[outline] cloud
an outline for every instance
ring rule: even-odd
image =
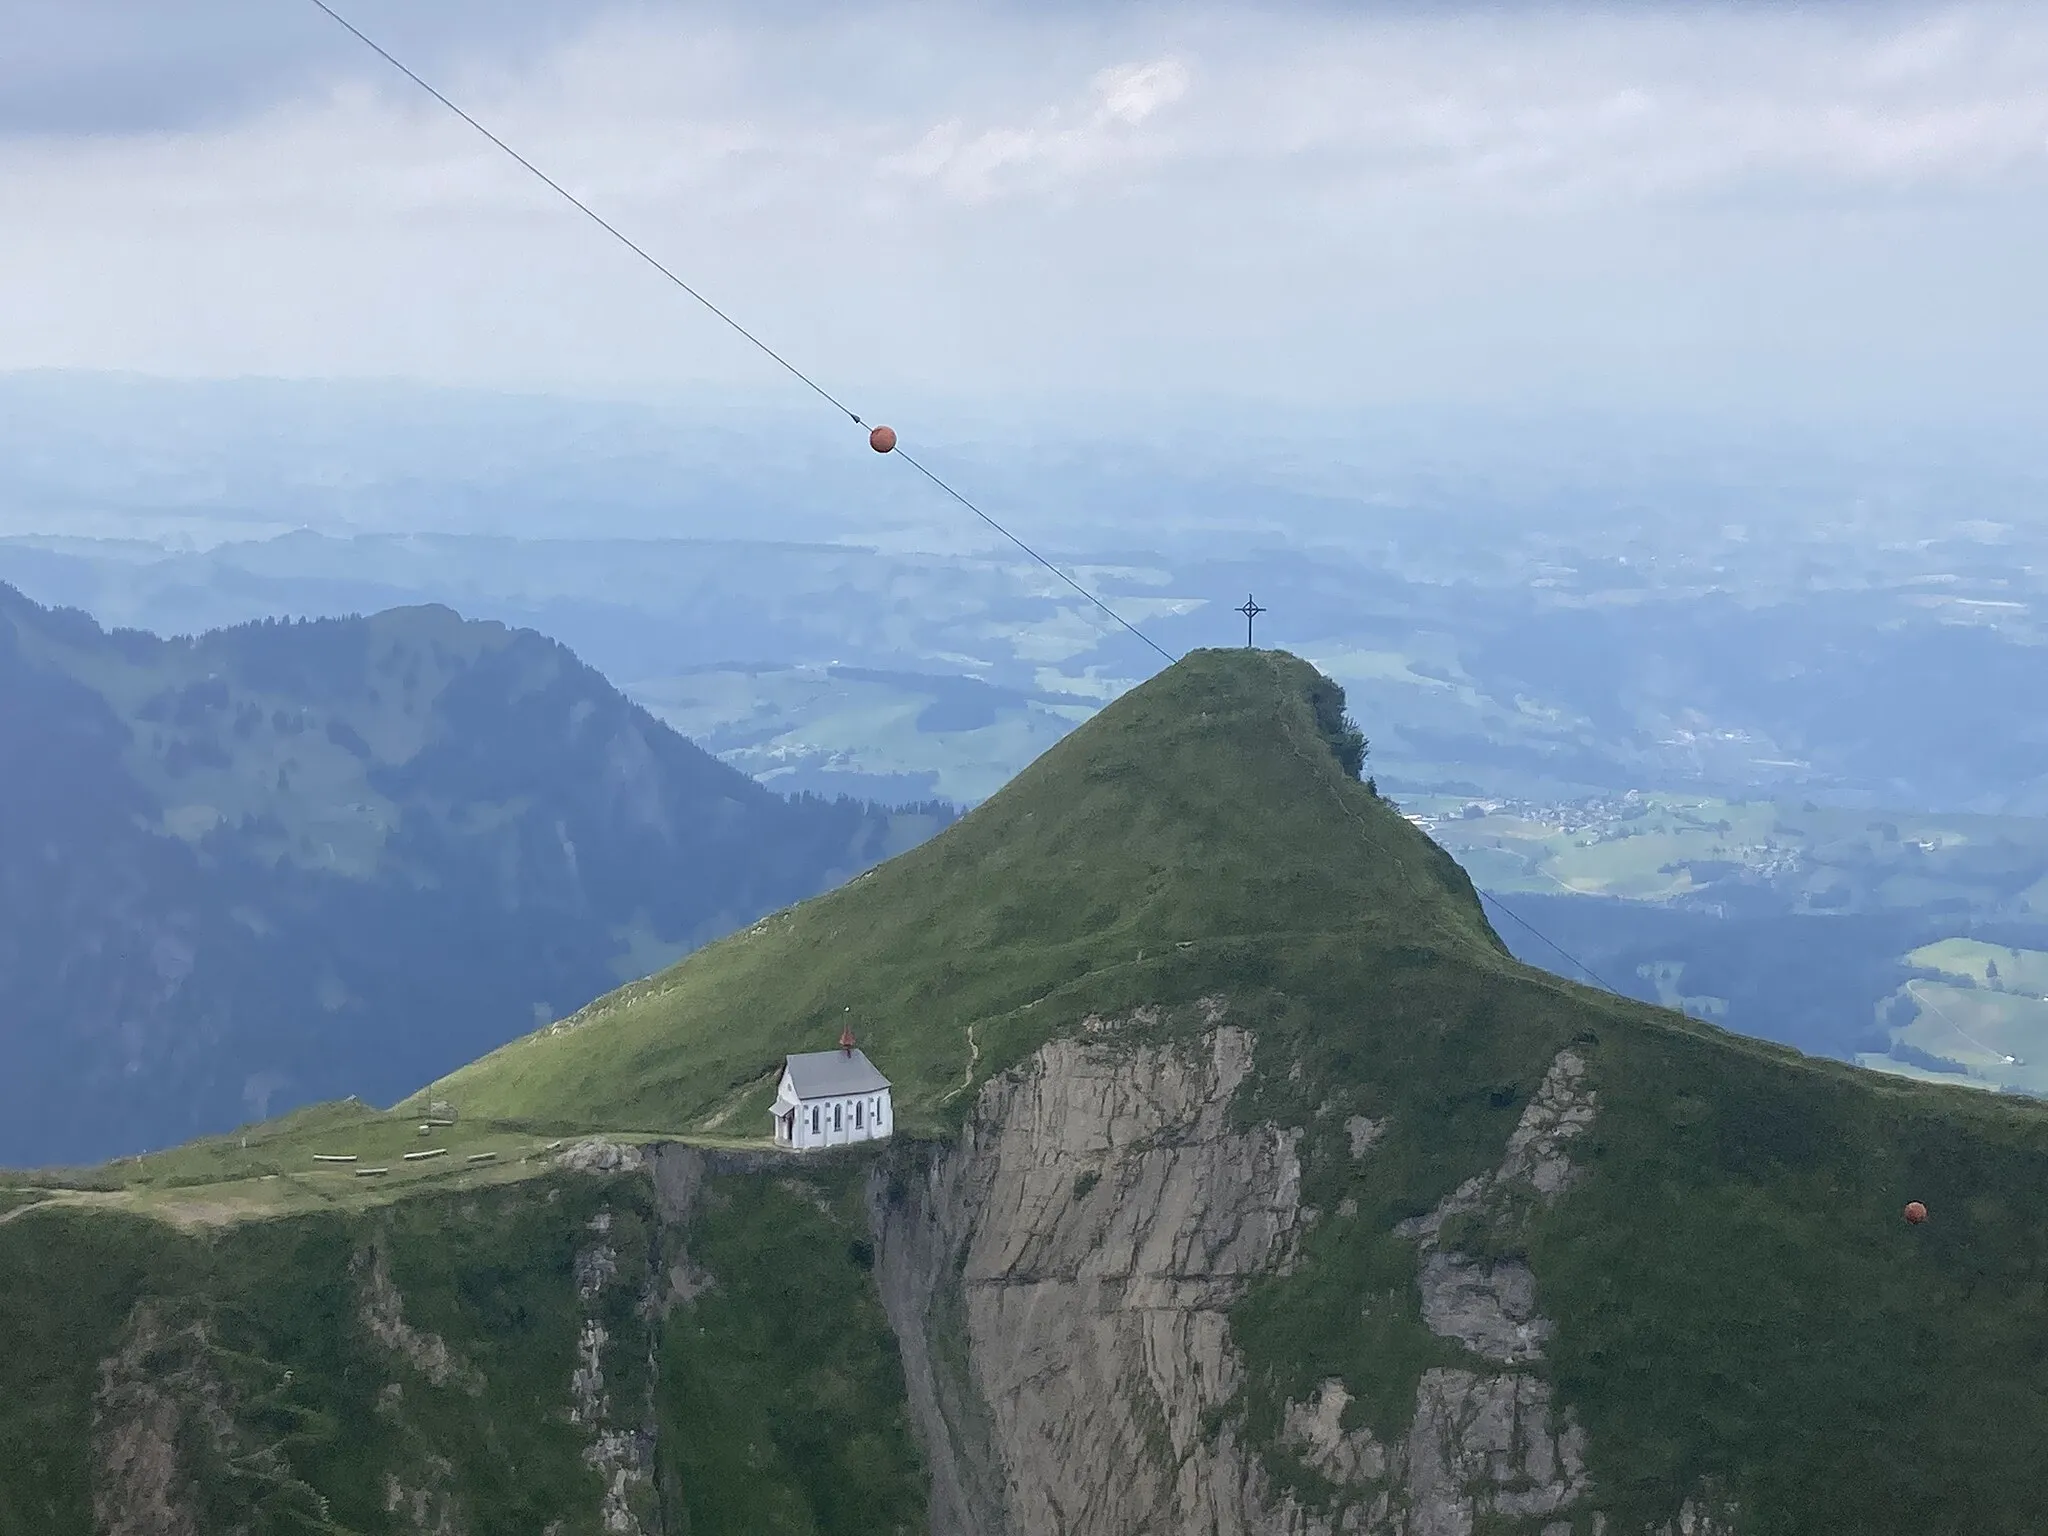
[[[1150,63],[1114,68],[1097,75],[1095,82],[1104,109],[1109,115],[1131,124],[1141,123],[1161,107],[1170,104],[1186,94],[1190,74],[1184,64],[1175,59],[1164,59]]]
[[[363,1],[348,14],[752,328],[839,376],[979,389],[1226,390],[1310,395],[1805,392],[2011,390],[2048,337],[2037,271],[2048,264],[2048,11],[2018,6],[1182,7],[548,5]],[[762,380],[761,361],[311,8],[273,0],[200,0],[173,9],[101,0],[19,0],[26,42],[0,65],[0,283],[35,300],[0,311],[0,365],[121,366],[163,371],[374,372],[484,382],[637,389],[685,379]]]
[[[0,59],[0,135],[145,134],[216,124],[255,112],[356,69],[360,61],[336,56],[334,23],[303,0],[9,0]],[[344,0],[337,8],[380,30],[391,27],[423,64],[438,65],[458,56],[526,57],[580,31],[583,21],[551,0],[437,0],[430,6],[399,6],[391,0]]]
[[[1324,166],[1359,190],[1527,202],[1548,197],[1638,197],[1735,190],[1791,179],[1823,187],[1895,188],[2011,177],[2039,181],[2048,165],[2048,14],[1984,9],[1925,19],[1793,9],[1761,11],[1651,6],[1628,11],[1543,9],[1445,20],[1442,13],[1341,26],[1290,24],[1214,38],[1211,95],[1181,151],[1214,166],[1250,166],[1293,155]]]
[[[912,149],[883,159],[879,170],[936,182],[955,196],[982,202],[1020,184],[1042,192],[1085,176],[1127,168],[1163,153],[1162,141],[1138,132],[1147,120],[1188,93],[1190,72],[1182,60],[1166,58],[1146,63],[1120,65],[1100,71],[1090,83],[1089,98],[1078,108],[1049,107],[1031,124],[986,127],[970,132],[957,116],[928,130]]]

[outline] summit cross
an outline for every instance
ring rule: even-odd
[[[1256,603],[1252,597],[1248,594],[1245,604],[1233,611],[1243,614],[1246,620],[1247,630],[1246,648],[1253,648],[1253,619],[1267,610]]]

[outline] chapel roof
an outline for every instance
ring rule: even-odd
[[[883,1090],[892,1086],[859,1048],[850,1051],[838,1050],[793,1054],[786,1058],[786,1073],[799,1099],[811,1099],[855,1095]]]

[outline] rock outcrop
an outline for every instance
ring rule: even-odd
[[[1471,1536],[1477,1529],[1545,1536],[1607,1531],[1587,1474],[1587,1436],[1541,1372],[1552,1324],[1540,1314],[1535,1274],[1513,1252],[1523,1222],[1572,1187],[1571,1144],[1591,1126],[1597,1106],[1583,1058],[1568,1049],[1555,1058],[1494,1169],[1467,1180],[1434,1210],[1399,1229],[1415,1243],[1422,1321],[1472,1360],[1423,1372],[1407,1432],[1389,1444],[1344,1423],[1351,1391],[1334,1377],[1283,1413],[1281,1444],[1340,1493],[1333,1506],[1312,1508],[1273,1485],[1230,1408],[1245,1369],[1230,1337],[1228,1310],[1257,1276],[1286,1271],[1309,1215],[1300,1205],[1299,1133],[1279,1125],[1236,1126],[1230,1104],[1253,1068],[1253,1037],[1211,1010],[1199,1044],[1120,1043],[1115,1022],[1092,1018],[1083,1039],[1056,1041],[983,1088],[959,1142],[876,1170],[870,1184],[880,1290],[901,1344],[911,1407],[933,1464],[933,1536],[1123,1536],[1152,1529],[1226,1536]],[[1723,1536],[1730,1517],[1703,1499],[1689,1503],[1670,1529]],[[1355,1116],[1344,1125],[1352,1157],[1371,1157],[1386,1124]]]
[[[439,1335],[412,1326],[404,1317],[402,1298],[391,1278],[384,1248],[374,1245],[357,1253],[350,1266],[358,1284],[358,1321],[378,1344],[407,1363],[435,1386],[451,1385],[475,1397],[483,1391],[484,1379],[475,1366],[459,1356]]]
[[[1242,1365],[1229,1341],[1227,1311],[1253,1277],[1287,1265],[1300,1222],[1298,1132],[1271,1127],[1233,1128],[1229,1103],[1252,1067],[1252,1036],[1228,1025],[1210,1032],[1198,1047],[1117,1045],[1113,1028],[1091,1030],[1096,1039],[1048,1043],[1023,1067],[985,1084],[961,1143],[930,1161],[920,1190],[876,1190],[878,1274],[903,1347],[913,1406],[936,1464],[931,1526],[936,1536],[1001,1530],[1087,1532],[1248,1530],[1231,1506],[1249,1477],[1232,1434],[1212,1435],[1207,1419],[1236,1392]],[[979,1475],[977,1452],[991,1450],[1000,1481]],[[948,1316],[943,1292],[957,1283],[957,1311]],[[965,1369],[940,1363],[964,1349]]]
[[[453,1489],[456,1467],[444,1457],[428,1455],[415,1484],[391,1471],[384,1474],[384,1510],[394,1519],[394,1529],[405,1529],[413,1536],[465,1536],[466,1530]]]
[[[1401,1231],[1418,1242],[1423,1318],[1432,1331],[1500,1364],[1526,1364],[1540,1359],[1552,1325],[1536,1313],[1535,1278],[1524,1261],[1513,1257],[1486,1261],[1443,1246],[1447,1230],[1462,1217],[1471,1229],[1499,1237],[1516,1237],[1531,1210],[1556,1200],[1573,1181],[1568,1145],[1592,1123],[1596,1098],[1585,1084],[1586,1063],[1572,1051],[1559,1053],[1509,1141],[1500,1167],[1466,1181],[1428,1215],[1403,1225]]]
[[[589,1221],[590,1242],[576,1254],[573,1270],[577,1295],[585,1313],[579,1327],[576,1364],[570,1382],[570,1419],[592,1437],[583,1458],[599,1475],[602,1485],[600,1517],[603,1529],[614,1536],[647,1536],[658,1527],[654,1481],[655,1417],[652,1397],[653,1363],[650,1358],[648,1401],[620,1407],[609,1393],[605,1369],[606,1350],[614,1344],[601,1312],[605,1292],[619,1282],[621,1263],[611,1240],[613,1216],[601,1210]],[[645,1295],[639,1300],[643,1317],[655,1310]]]
[[[230,1430],[219,1386],[201,1366],[207,1342],[202,1328],[167,1329],[153,1307],[138,1306],[116,1351],[100,1362],[98,1388],[94,1399],[95,1524],[110,1536],[200,1536],[189,1468],[179,1449],[195,1433],[217,1444]]]
[[[237,1399],[221,1368],[223,1355],[208,1319],[198,1314],[175,1320],[156,1302],[137,1304],[114,1351],[100,1362],[92,1423],[93,1516],[96,1529],[108,1536],[209,1536],[208,1499],[229,1482],[262,1489],[274,1514],[293,1517],[310,1529],[327,1525],[331,1512],[326,1497],[298,1477],[272,1437],[253,1433],[237,1419]]]
[[[1323,1381],[1310,1401],[1288,1405],[1282,1437],[1311,1468],[1352,1496],[1342,1516],[1329,1521],[1295,1510],[1265,1529],[1311,1532],[1338,1530],[1389,1536],[1470,1536],[1483,1516],[1492,1530],[1570,1531],[1569,1515],[1581,1510],[1589,1491],[1584,1430],[1568,1415],[1555,1412],[1549,1383],[1534,1371],[1552,1327],[1538,1312],[1535,1276],[1520,1258],[1481,1258],[1445,1246],[1446,1235],[1457,1231],[1511,1238],[1533,1207],[1556,1199],[1573,1181],[1568,1145],[1591,1124],[1595,1106],[1582,1059],[1568,1051],[1558,1055],[1513,1134],[1498,1168],[1467,1180],[1432,1212],[1398,1229],[1417,1243],[1420,1310],[1426,1327],[1499,1370],[1436,1367],[1422,1374],[1408,1433],[1395,1444],[1382,1444],[1366,1429],[1342,1428],[1350,1391],[1337,1379]],[[1349,1127],[1354,1155],[1364,1155],[1371,1145],[1354,1120]]]
[[[579,1142],[558,1154],[556,1161],[563,1168],[580,1173],[599,1174],[638,1170],[644,1165],[645,1155],[640,1147],[599,1138],[591,1138]]]

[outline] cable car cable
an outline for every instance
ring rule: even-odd
[[[860,416],[799,368],[794,365],[713,302],[334,9],[326,0],[309,0],[317,8],[647,264],[696,301],[857,426],[869,426]],[[916,459],[900,455],[934,485],[1067,584],[1172,665],[1178,659],[1099,598]]]
[[[1178,659],[1109,607],[1105,602],[1005,528],[914,457],[899,448],[895,452],[942,491],[1013,543],[1103,611],[1171,664]]]
[[[1603,989],[1617,996],[1627,996],[1601,977],[1588,966],[1550,939],[1493,895],[1475,886],[1475,893],[1529,932],[1552,950],[1576,967]]]
[[[484,125],[323,0],[309,0],[315,7],[648,265],[715,316],[858,427],[869,425],[854,411]],[[1179,659],[916,458],[894,445],[892,432],[890,449],[940,490],[1057,577],[1170,664]],[[1482,897],[1612,994],[1624,995],[1489,893],[1478,891]]]

